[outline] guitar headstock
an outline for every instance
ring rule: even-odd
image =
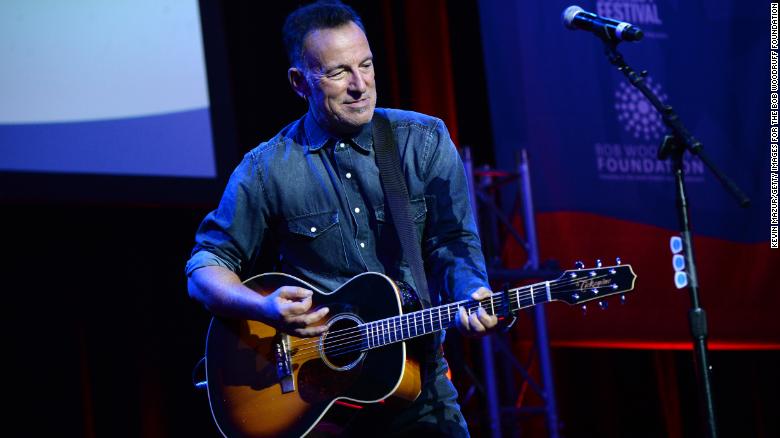
[[[571,305],[578,305],[589,301],[602,299],[614,295],[623,294],[633,289],[636,280],[636,276],[630,265],[618,265],[606,267],[601,267],[601,262],[596,263],[598,267],[587,269],[578,261],[578,269],[566,270],[551,286],[551,297],[555,300],[564,301]]]

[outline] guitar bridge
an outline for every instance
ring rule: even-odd
[[[293,377],[289,346],[289,337],[284,334],[279,334],[276,344],[276,353],[277,375],[281,388],[282,393],[287,393],[295,391],[295,386]]]

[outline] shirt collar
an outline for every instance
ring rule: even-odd
[[[307,147],[310,152],[315,152],[324,146],[331,137],[319,125],[314,118],[310,111],[309,111],[304,118],[304,129],[307,141]]]
[[[308,143],[308,152],[315,152],[327,144],[333,137],[329,134],[317,123],[312,114],[309,111],[304,118],[304,129]],[[372,121],[364,125],[354,136],[347,138],[340,138],[345,140],[349,139],[356,147],[368,153],[372,148],[373,144]]]

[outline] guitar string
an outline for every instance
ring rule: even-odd
[[[407,324],[413,328],[424,327],[427,322],[432,322],[434,317],[431,309],[424,309],[422,310],[413,312],[408,314],[404,314],[369,322],[356,327],[327,332],[327,338],[331,343],[341,339],[345,336],[353,335],[356,329],[374,324],[378,326],[391,323],[393,319],[405,317],[413,319],[414,327],[407,322]],[[291,346],[301,346],[307,344],[320,344],[319,337],[316,338],[306,339],[296,343],[291,343]],[[448,304],[440,307],[452,309],[454,307],[467,305],[470,303],[475,303],[478,301],[467,300],[463,300],[458,302]],[[495,292],[493,295],[493,303],[502,303],[504,292]],[[426,318],[425,312],[429,313]],[[469,306],[469,311],[473,308]],[[418,314],[421,318],[416,318]],[[380,328],[384,331],[384,326]],[[419,320],[420,324],[416,324]],[[512,295],[517,295],[513,292]],[[489,304],[490,301],[486,299]]]
[[[367,345],[367,337],[363,336],[364,334],[360,327],[354,327],[346,330],[358,331],[357,336],[346,342],[342,339],[340,342],[325,348],[327,356],[336,356],[365,350]],[[295,355],[298,359],[303,360],[320,357],[320,348],[315,351],[307,351],[301,355],[299,350]],[[394,330],[383,335],[382,342],[386,339],[390,341],[377,346],[382,346],[393,343],[400,342],[397,338],[398,330]],[[440,329],[448,328],[453,324],[454,320],[448,318],[445,322],[444,318],[440,320]],[[473,300],[470,304],[470,309],[478,306],[481,307],[488,304],[483,301],[477,302]],[[396,339],[392,340],[392,334],[396,334]],[[421,335],[417,335],[405,339],[416,337]],[[537,295],[544,295],[544,292]],[[403,336],[403,329],[400,334]],[[369,349],[374,348],[372,345]]]
[[[351,329],[356,331],[356,336],[346,339],[342,339],[338,342],[327,345],[324,348],[326,354],[330,356],[337,356],[363,350],[366,345],[366,339],[363,335],[364,330],[354,330],[359,328],[355,326]],[[313,349],[310,347],[295,352],[294,356],[301,360],[319,357],[321,348],[318,346]],[[393,334],[397,334],[399,330],[386,331],[383,335],[372,336],[375,339],[386,339],[390,341],[376,346],[378,347],[398,342],[398,340],[393,340]],[[443,329],[450,328],[456,319],[453,318],[449,319],[441,318],[440,325]],[[474,308],[484,306],[481,302],[469,303],[469,311]],[[410,339],[429,334],[434,332],[429,332],[405,337],[405,340]],[[420,324],[422,326],[431,324]]]
[[[295,343],[291,343],[291,347],[299,347],[298,352],[314,348],[318,349],[332,347],[334,343],[350,340],[343,338],[351,336],[361,341],[369,335],[365,334],[367,326],[374,324],[384,332],[381,336],[391,338],[399,329],[390,328],[390,324],[396,325],[397,320],[401,335],[403,335],[404,322],[400,320],[406,315],[407,334],[411,332],[411,328],[416,329],[434,323],[434,312],[427,309],[409,314],[395,316],[362,324],[358,326],[327,333],[326,342],[321,342],[321,336]],[[488,300],[479,302],[466,300],[442,306],[451,309],[457,305],[467,304],[469,311],[477,307],[474,303],[483,303],[478,306],[487,309],[488,306],[495,307],[497,303],[499,307],[503,306],[503,291],[493,293],[493,304]],[[514,297],[518,302],[530,298],[532,286],[538,286],[542,288],[543,282],[509,290],[510,304]],[[550,287],[551,293],[554,289],[558,293],[562,289],[584,279],[580,278],[567,278],[567,281],[560,281]],[[534,299],[538,296],[545,297],[546,293],[546,287],[538,292],[533,292]],[[604,275],[583,278],[589,280],[595,280],[605,277]],[[409,322],[408,317],[413,315],[413,327]],[[379,339],[379,333],[371,337]],[[417,313],[422,317],[419,318],[420,326],[418,323]],[[528,292],[523,291],[521,296],[521,289],[528,289]],[[310,348],[300,348],[308,344]],[[428,312],[427,320],[424,312]],[[447,315],[447,321],[452,320]],[[387,331],[383,324],[387,324]],[[510,308],[510,311],[518,310]],[[610,295],[616,293],[611,291]],[[581,288],[571,290],[581,290]]]
[[[324,341],[319,337],[291,344],[293,348],[298,347],[294,356],[299,357],[310,350],[315,350],[318,356],[320,350],[324,348],[328,354],[338,353],[338,348],[353,345],[368,345],[369,337],[378,341],[378,346],[385,345],[385,339],[390,340],[389,343],[398,342],[398,338],[404,338],[404,331],[407,335],[405,340],[419,335],[410,336],[413,329],[416,334],[421,326],[425,331],[425,326],[435,324],[438,316],[441,331],[446,323],[447,328],[456,320],[450,316],[450,311],[462,306],[470,311],[479,307],[495,312],[494,307],[503,307],[503,295],[510,295],[510,311],[516,311],[511,307],[515,300],[522,305],[521,301],[539,297],[544,298],[546,294],[546,288],[542,282],[517,288],[510,289],[508,293],[501,291],[493,293],[493,300],[473,301],[466,300],[441,306],[439,312],[433,312],[429,309],[415,312],[408,314],[395,316],[349,328],[327,333]],[[550,285],[550,290],[558,293],[572,284],[585,280],[598,280],[607,275],[598,275],[593,277],[573,278],[568,278]],[[371,324],[381,327],[382,333],[368,335],[368,328]],[[441,316],[440,312],[442,308],[448,308],[446,318]],[[532,286],[540,290],[531,292]],[[583,290],[582,286],[571,291]],[[611,296],[616,293],[609,290]]]
[[[542,289],[545,283],[536,283],[532,285],[528,285],[509,290],[510,298],[516,297],[520,294],[519,300],[525,299],[530,297],[532,287],[539,287],[537,292],[533,292],[534,298],[538,295],[544,297],[546,294],[546,288]],[[560,292],[560,289],[564,288],[583,279],[577,278],[566,278],[568,279],[550,283],[550,291]],[[428,312],[431,319],[434,318],[430,308],[408,314],[404,314],[365,323],[362,325],[376,324],[398,318],[414,314]],[[493,303],[500,303],[505,293],[504,291],[493,292]],[[330,340],[338,339],[338,336],[332,336],[341,332],[355,329],[355,326],[350,328],[333,331],[328,332]],[[471,302],[471,300],[462,300],[462,301],[442,306],[440,307],[451,307],[457,304],[461,304]],[[307,339],[294,345],[298,346],[309,342],[318,343],[317,338],[313,340]],[[588,277],[586,279],[590,280],[601,279],[607,275],[600,276]],[[487,298],[482,302],[491,303]],[[522,290],[527,288],[528,292]]]
[[[402,315],[398,315],[380,320],[374,321],[357,326],[326,333],[326,341],[322,342],[320,337],[311,338],[295,343],[291,343],[291,347],[299,347],[298,351],[307,350],[301,346],[312,345],[308,349],[315,348],[319,349],[323,347],[327,348],[335,343],[344,341],[347,336],[357,337],[362,340],[368,326],[373,324],[383,331],[383,336],[390,336],[400,330],[390,328],[390,324],[397,325],[400,329],[402,335],[404,326],[415,329],[429,325],[434,322],[434,313],[428,309],[424,310]],[[513,301],[521,301],[531,298],[531,286],[540,286],[541,291],[533,292],[533,297],[546,297],[546,288],[541,289],[541,285],[545,283],[539,283],[510,290],[510,306]],[[481,301],[479,307],[488,308],[488,306],[495,307],[503,307],[503,291],[493,293],[493,304],[488,300]],[[575,278],[565,281],[561,281],[554,285],[551,284],[551,293],[554,289],[558,293],[563,289],[579,280]],[[463,301],[441,306],[450,309],[457,308],[457,305],[467,305],[469,310],[476,308],[475,301],[463,300]],[[604,276],[586,277],[586,279],[593,280],[603,278]],[[411,323],[407,320],[414,314],[413,320]],[[528,292],[519,292],[523,289],[528,289]],[[374,338],[380,339],[379,332]],[[615,294],[615,292],[610,291],[610,295]],[[416,316],[418,314],[422,317],[418,319]],[[405,316],[407,321],[402,321]],[[518,310],[510,308],[510,311]],[[582,290],[580,288],[571,290]],[[450,320],[449,315],[446,319]],[[428,315],[424,315],[427,311]],[[398,324],[394,324],[397,320]]]

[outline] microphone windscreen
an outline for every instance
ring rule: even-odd
[[[577,14],[584,11],[580,6],[573,5],[566,8],[562,13],[561,18],[563,23],[567,28],[571,29],[575,29],[573,22],[574,19]]]

